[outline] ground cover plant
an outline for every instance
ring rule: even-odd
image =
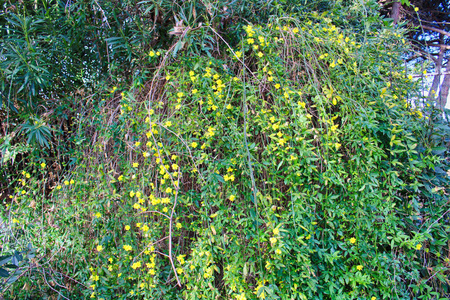
[[[7,299],[252,299],[445,299],[449,292],[449,183],[448,146],[450,130],[446,113],[423,101],[420,91],[421,82],[414,79],[404,65],[401,54],[408,48],[404,28],[393,26],[368,7],[364,10],[303,12],[292,17],[270,17],[265,23],[237,21],[229,34],[222,33],[212,23],[189,27],[178,21],[173,31],[176,36],[168,47],[151,47],[139,58],[146,70],[104,86],[83,100],[81,112],[74,116],[73,150],[69,166],[36,154],[28,157],[2,210],[2,219],[7,220],[1,247],[9,255],[0,261],[1,293]],[[196,49],[205,35],[211,43],[211,49]],[[354,18],[361,18],[362,24],[353,27]]]

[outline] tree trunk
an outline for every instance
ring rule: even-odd
[[[394,25],[395,23],[396,25],[399,20],[400,15],[401,3],[399,1],[395,1],[392,6],[391,13],[391,19],[392,17],[394,21]]]
[[[445,51],[444,47],[441,47],[440,49],[438,58],[436,62],[436,73],[437,73],[434,77],[431,88],[430,88],[427,99],[430,102],[436,99],[438,89],[440,84],[441,78],[442,64],[443,58]],[[442,43],[443,39],[443,36],[444,35],[440,34],[440,40]]]
[[[449,95],[450,83],[450,74],[448,74],[450,71],[450,63],[448,63],[446,70],[446,74],[445,74],[443,82],[440,88],[439,99],[439,108],[442,110],[446,107],[448,95]]]

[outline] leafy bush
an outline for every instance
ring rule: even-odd
[[[21,277],[21,285],[5,294],[11,297],[43,297],[56,292],[62,297],[109,299],[377,299],[434,299],[449,294],[448,221],[448,151],[449,133],[448,122],[430,106],[422,106],[415,81],[405,73],[399,54],[406,47],[401,30],[384,24],[374,16],[363,24],[367,29],[354,31],[341,15],[311,13],[298,18],[273,18],[264,26],[248,24],[233,38],[220,36],[214,27],[205,25],[197,30],[224,44],[211,55],[195,55],[182,46],[185,41],[196,40],[198,31],[187,31],[167,50],[150,49],[144,60],[158,67],[149,78],[144,71],[132,84],[114,87],[93,102],[89,115],[80,119],[79,151],[74,157],[74,169],[64,178],[56,177],[54,167],[36,160],[24,174],[8,208],[15,221],[13,228],[38,248],[38,256],[48,258],[41,277]],[[46,274],[52,274],[52,284],[46,284]]]

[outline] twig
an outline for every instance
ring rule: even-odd
[[[46,283],[50,288],[51,289],[60,295],[61,297],[65,299],[70,300],[70,299],[66,297],[58,291],[51,286],[47,281],[45,273],[45,270],[43,269],[42,268],[42,272],[44,276],[44,279]]]
[[[168,255],[159,251],[155,250],[154,252],[164,256],[169,257]]]
[[[138,214],[152,213],[156,213],[160,214],[169,219],[171,218],[167,215],[158,211],[144,211],[146,212],[142,212]]]
[[[54,273],[55,272],[58,273],[72,281],[78,284],[83,286],[84,287],[88,289],[89,287],[80,282],[64,273],[60,272],[57,272],[52,269]]]
[[[165,236],[165,237],[160,239],[157,241],[150,244],[146,247],[146,249],[156,244],[157,244],[162,241],[168,238],[170,236]],[[144,250],[140,252],[137,256],[141,256],[146,250]],[[156,252],[158,251],[153,251]]]
[[[246,92],[245,75],[245,71],[244,69],[243,84],[243,101],[244,99],[243,107],[244,111],[243,114],[244,124],[243,122],[244,130],[244,141],[247,155],[248,159],[248,164],[250,176],[251,177],[253,197],[256,215],[256,233],[258,237],[258,243],[257,241],[258,246],[259,258],[260,267],[262,270],[261,251],[260,238],[258,222],[259,214],[258,210],[257,189],[254,177],[250,151],[249,150],[247,138],[247,120],[248,110]],[[243,60],[241,64],[245,65]]]
[[[441,219],[449,212],[450,212],[450,209],[448,210],[440,217],[427,228],[427,233],[433,225]]]
[[[9,288],[13,283],[12,281],[10,284],[9,284],[4,288],[0,291],[0,296],[3,296],[4,294]],[[31,266],[29,266],[27,271],[22,272],[17,278],[16,281],[27,273],[28,270],[31,269]],[[7,281],[8,280],[13,276],[15,272],[22,269],[20,267],[19,269],[15,269],[17,270],[12,274],[11,275],[11,276],[7,278],[6,283]]]
[[[258,82],[259,83],[261,82],[257,77],[249,68],[241,59],[237,57],[237,56],[229,44],[224,40],[222,36],[215,31],[211,26],[207,26],[225,43],[236,58],[238,61],[242,63],[242,64],[249,72]]]
[[[176,190],[174,203],[172,209],[170,218],[169,233],[169,256],[168,256],[172,266],[177,281],[177,285],[181,288],[181,284],[175,267],[172,255],[172,237],[173,221],[173,217],[175,210],[175,209],[177,202],[178,190]]]
[[[98,0],[94,0],[94,1],[97,5],[101,12],[104,18],[102,21],[105,21],[109,29],[112,27],[110,26],[104,11],[101,7],[97,1]]]
[[[440,72],[442,73],[435,72],[435,73],[419,74],[410,75],[413,77],[431,76],[440,75],[449,75],[450,73],[450,72]]]
[[[441,29],[425,25],[422,25],[422,28],[428,30],[440,33],[444,35],[450,36],[450,32],[445,31]]]
[[[166,168],[162,162],[162,157],[160,149],[156,140],[155,136],[151,130],[150,130],[152,138],[156,146],[155,146],[162,166],[169,176],[171,181],[175,188],[175,198],[171,213],[169,220],[169,255],[158,252],[163,255],[168,257],[170,261],[172,269],[175,275],[177,281],[177,285],[181,288],[181,283],[178,276],[174,263],[172,255],[172,239],[173,221],[173,217],[175,212],[175,208],[177,203],[177,198],[179,189],[179,185],[175,185],[174,182],[173,177],[170,172]],[[153,94],[152,94],[154,83],[166,61],[169,55],[176,45],[182,40],[189,30],[191,28],[187,27],[183,32],[177,42],[172,45],[167,52],[157,70],[152,80],[149,92],[149,110],[148,116],[151,125],[153,123],[152,118],[150,113],[151,105],[153,101]]]

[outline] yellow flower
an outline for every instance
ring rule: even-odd
[[[135,262],[137,263],[133,263],[132,266],[132,267],[134,270],[140,267],[141,267],[141,262]]]
[[[95,215],[96,218],[100,218],[101,217],[101,213],[97,212]]]
[[[174,171],[178,169],[178,165],[176,164],[172,164],[172,168]]]
[[[176,222],[176,227],[177,229],[181,229],[182,228],[182,224],[178,222],[177,224]]]
[[[257,56],[258,54],[258,58],[259,56],[260,58],[264,55],[263,54],[262,52],[258,52]]]
[[[65,185],[69,185],[70,184],[69,181],[65,180],[64,183]]]
[[[244,292],[240,293],[242,294],[236,295],[236,300],[247,300],[247,299]]]
[[[236,51],[235,54],[236,57],[239,58],[243,55],[242,54],[240,51]]]
[[[139,166],[139,163],[135,162],[134,164],[133,162],[133,167],[136,168]]]
[[[231,175],[227,174],[225,175],[223,176],[225,177],[223,177],[225,181],[230,181],[228,180],[234,181],[234,176],[232,173]]]
[[[363,266],[361,265],[359,265],[356,267],[358,271],[361,271],[363,268]]]
[[[377,299],[374,295],[373,297],[372,295],[371,300],[376,300]]]
[[[192,142],[191,145],[192,148],[196,148],[198,145],[198,143],[194,142]]]
[[[150,229],[149,228],[147,225],[144,225],[142,228],[143,231],[146,232]]]
[[[133,248],[129,245],[124,245],[123,248],[125,251],[131,251],[132,249]]]
[[[149,55],[150,57],[154,57],[155,56],[155,52],[153,50],[151,51],[150,51]]]
[[[414,8],[415,12],[418,12],[420,10],[418,9],[420,8],[416,7]]]
[[[234,201],[236,197],[234,196],[236,195],[230,195],[229,199],[230,201]]]
[[[278,249],[280,248],[276,249],[275,253],[278,255],[280,255],[282,253],[280,249]]]
[[[118,177],[118,181],[122,181],[124,177],[125,176],[121,175]]]
[[[247,41],[248,44],[253,44],[254,43],[254,39],[252,38],[248,38]]]
[[[184,257],[187,255],[180,255],[176,257],[178,258],[176,259],[181,263],[179,264],[184,264],[185,262]]]
[[[74,184],[75,182],[72,178],[70,181],[70,184]]]
[[[274,228],[276,229],[273,229],[273,233],[274,235],[278,235],[280,233],[278,228]]]
[[[422,246],[421,244],[417,244],[415,248],[417,249],[415,250],[419,250],[423,247]]]
[[[43,169],[44,167],[45,169],[46,165],[45,163],[41,163],[40,165]]]
[[[355,244],[356,242],[356,238],[352,237],[351,239],[350,237],[350,243]]]
[[[168,127],[172,126],[172,122],[170,121],[166,121],[164,125],[167,127]]]
[[[99,252],[103,250],[103,246],[102,245],[98,245],[96,249],[97,249],[98,253]]]
[[[273,237],[270,238],[270,242],[273,246],[277,241],[277,238]]]

